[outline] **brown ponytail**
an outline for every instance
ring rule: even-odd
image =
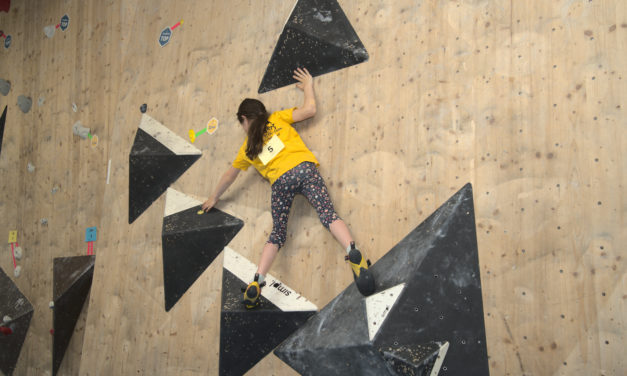
[[[264,142],[264,137],[267,131],[267,125],[269,116],[263,103],[255,99],[244,99],[240,105],[237,113],[238,121],[242,122],[244,116],[251,121],[248,131],[248,140],[246,150],[246,156],[251,160],[255,159],[262,150]]]

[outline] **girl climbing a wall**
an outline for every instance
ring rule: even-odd
[[[286,242],[288,216],[296,193],[304,195],[316,211],[323,226],[329,230],[347,253],[346,259],[350,265],[359,290],[364,295],[373,294],[375,286],[374,280],[368,269],[368,263],[361,253],[356,247],[348,228],[342,219],[336,214],[324,181],[317,168],[319,164],[315,156],[306,146],[291,124],[314,117],[316,110],[313,78],[305,68],[294,70],[294,79],[298,80],[297,87],[304,92],[304,102],[302,106],[283,110],[268,114],[263,103],[255,99],[244,99],[239,106],[237,117],[247,135],[232,165],[222,176],[214,192],[201,206],[204,211],[210,210],[218,201],[220,197],[235,180],[241,170],[246,171],[251,165],[272,184],[271,207],[273,222],[273,228],[269,238],[264,246],[257,272],[244,293],[244,305],[249,309],[257,307],[266,275],[279,250]]]

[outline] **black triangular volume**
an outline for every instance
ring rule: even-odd
[[[0,370],[7,375],[11,375],[15,370],[23,344],[27,334],[33,313],[33,308],[31,304],[19,290],[8,275],[0,268],[0,301],[1,321],[6,317],[10,318],[9,322],[0,321],[4,334],[0,334]]]
[[[443,365],[452,374],[468,374],[485,375],[489,373],[475,222],[472,186],[467,184],[373,266],[373,271],[378,277],[378,282],[385,286],[393,286],[401,280],[407,284],[404,298],[392,309],[380,330],[381,334],[377,339],[377,346],[382,347],[389,346],[395,342],[408,343],[439,341],[448,341],[450,345]],[[421,323],[417,326],[407,326],[407,322]],[[409,260],[399,266],[398,259]]]
[[[129,224],[133,222],[174,182],[196,161],[200,158],[200,155],[174,155],[170,156],[130,156],[129,183]]]
[[[246,310],[242,303],[243,297],[242,288],[247,287],[245,283],[225,268],[223,270],[222,305],[220,327],[220,347],[219,372],[220,376],[243,375],[268,354],[279,344],[305,322],[316,311],[303,311],[285,312],[261,295],[260,300],[260,306],[253,310]]]
[[[201,151],[149,116],[144,113],[129,156],[129,224],[133,222],[175,181],[196,161],[201,157]]]
[[[468,183],[370,268],[377,285],[377,291],[382,292],[404,283],[403,291],[395,302],[374,336],[368,334],[368,315],[363,298],[352,284],[277,348],[274,353],[301,374],[356,375],[382,371],[389,367],[378,349],[393,347],[403,344],[450,342],[443,366],[452,374],[489,375],[475,225],[472,187]],[[365,346],[380,355],[370,356],[356,350]],[[360,359],[348,369],[341,359]],[[332,349],[336,357],[331,357],[317,349]]]
[[[264,93],[294,83],[293,72],[296,68],[306,67],[313,76],[317,76],[357,64],[368,60],[368,53],[340,6],[336,0],[299,0],[288,20],[280,36],[259,88],[258,93]]]
[[[79,317],[86,299],[89,293],[92,281],[94,268],[95,256],[90,255],[88,256],[82,256],[58,258],[54,258],[53,281],[54,307],[53,319],[54,323],[53,354],[53,375],[56,375],[58,371],[72,336],[77,321]]]
[[[1,154],[2,147],[3,135],[5,126],[7,111],[7,106],[5,106],[5,108],[1,117],[0,118],[0,152]]]
[[[431,372],[437,367],[436,363],[440,355],[443,345],[435,342],[421,345],[405,346],[392,346],[379,349],[388,365],[393,372],[398,375],[425,375],[438,374],[440,368],[437,368],[435,373]]]
[[[200,209],[200,205],[175,214],[170,215],[164,218],[162,234],[162,245],[164,276],[165,308],[168,312],[235,236],[243,226],[243,221],[219,210],[214,208],[207,213],[200,215],[196,214]]]

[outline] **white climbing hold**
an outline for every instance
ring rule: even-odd
[[[14,275],[16,278],[20,276],[21,272],[21,266],[16,266],[16,268],[14,270]]]
[[[27,168],[28,172],[33,173],[35,170],[35,166],[30,162],[28,162],[28,164]]]
[[[45,26],[43,30],[45,35],[49,38],[51,38],[54,36],[55,32],[55,25],[48,25],[50,26]]]
[[[50,301],[49,304],[49,308],[52,308],[50,309],[54,308],[54,301]]]
[[[3,318],[3,323],[7,323],[13,320],[12,319],[10,316],[6,315]]]
[[[73,125],[73,133],[77,135],[82,139],[87,139],[90,133],[90,128],[87,128],[83,126],[80,120]]]
[[[23,255],[23,253],[22,248],[18,246],[14,250],[14,255],[17,260],[21,260]]]
[[[72,103],[72,107],[73,111],[74,112],[76,113],[78,109],[76,104],[74,103]]]

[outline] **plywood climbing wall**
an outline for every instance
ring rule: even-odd
[[[368,53],[368,61],[315,78],[317,115],[298,126],[299,133],[318,158],[337,211],[349,225],[358,244],[375,262],[468,181],[473,185],[489,365],[492,375],[617,375],[625,373],[626,277],[625,175],[627,72],[627,3],[618,0],[498,1],[468,0],[380,1],[360,2],[340,0],[340,4]],[[302,105],[302,93],[292,85],[257,95],[257,90],[295,0],[230,1],[26,0],[12,2],[9,13],[0,13],[0,29],[12,37],[10,48],[0,47],[0,79],[12,82],[9,94],[0,97],[0,107],[8,106],[0,157],[0,237],[16,229],[24,252],[21,275],[13,280],[33,305],[34,315],[14,374],[37,375],[52,373],[52,311],[52,258],[86,254],[85,227],[99,227],[92,290],[59,373],[63,375],[201,375],[218,373],[219,323],[223,256],[219,256],[168,313],[164,309],[161,235],[165,198],[158,198],[133,224],[128,224],[129,154],[141,118],[140,105],[146,103],[149,115],[183,138],[215,117],[220,123],[216,133],[199,135],[194,144],[203,156],[173,184],[173,188],[204,201],[246,137],[234,116],[241,99],[256,96],[272,110]],[[319,223],[314,210],[299,196],[291,212],[288,239],[270,272],[321,308],[353,281],[341,248]],[[255,261],[271,229],[270,187],[254,170],[242,173],[217,206],[245,223],[228,247]],[[290,375],[296,373],[271,354],[248,373]],[[77,120],[99,137],[97,146],[71,132]],[[0,265],[10,276],[13,264],[7,243],[0,255]],[[56,25],[66,13],[70,26],[47,37],[43,28]],[[158,43],[162,30],[183,20],[164,47]],[[24,114],[16,104],[20,95],[32,98],[32,109]]]

